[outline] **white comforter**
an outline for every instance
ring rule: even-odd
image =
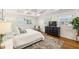
[[[44,40],[44,36],[39,32],[31,29],[26,29],[27,33],[18,35],[13,38],[13,47],[16,48],[22,48],[30,45],[41,40]]]

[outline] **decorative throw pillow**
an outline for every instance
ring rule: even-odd
[[[18,28],[21,34],[22,33],[26,33],[27,31],[23,29],[22,30],[19,26]]]

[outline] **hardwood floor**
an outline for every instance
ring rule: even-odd
[[[60,37],[60,40],[63,40],[64,42],[63,48],[75,49],[79,49],[79,41],[76,41],[64,38]]]
[[[46,34],[47,35],[51,37],[56,38],[60,40],[63,40],[64,41],[64,45],[61,47],[64,49],[79,49],[79,41],[76,41],[65,38],[61,37],[56,37]]]

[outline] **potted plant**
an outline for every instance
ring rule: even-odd
[[[79,35],[79,17],[74,17],[76,18],[73,18],[72,22],[71,22],[73,26],[73,29],[76,29],[77,35],[78,37]]]

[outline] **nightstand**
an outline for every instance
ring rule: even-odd
[[[34,26],[34,30],[40,31],[40,26]]]

